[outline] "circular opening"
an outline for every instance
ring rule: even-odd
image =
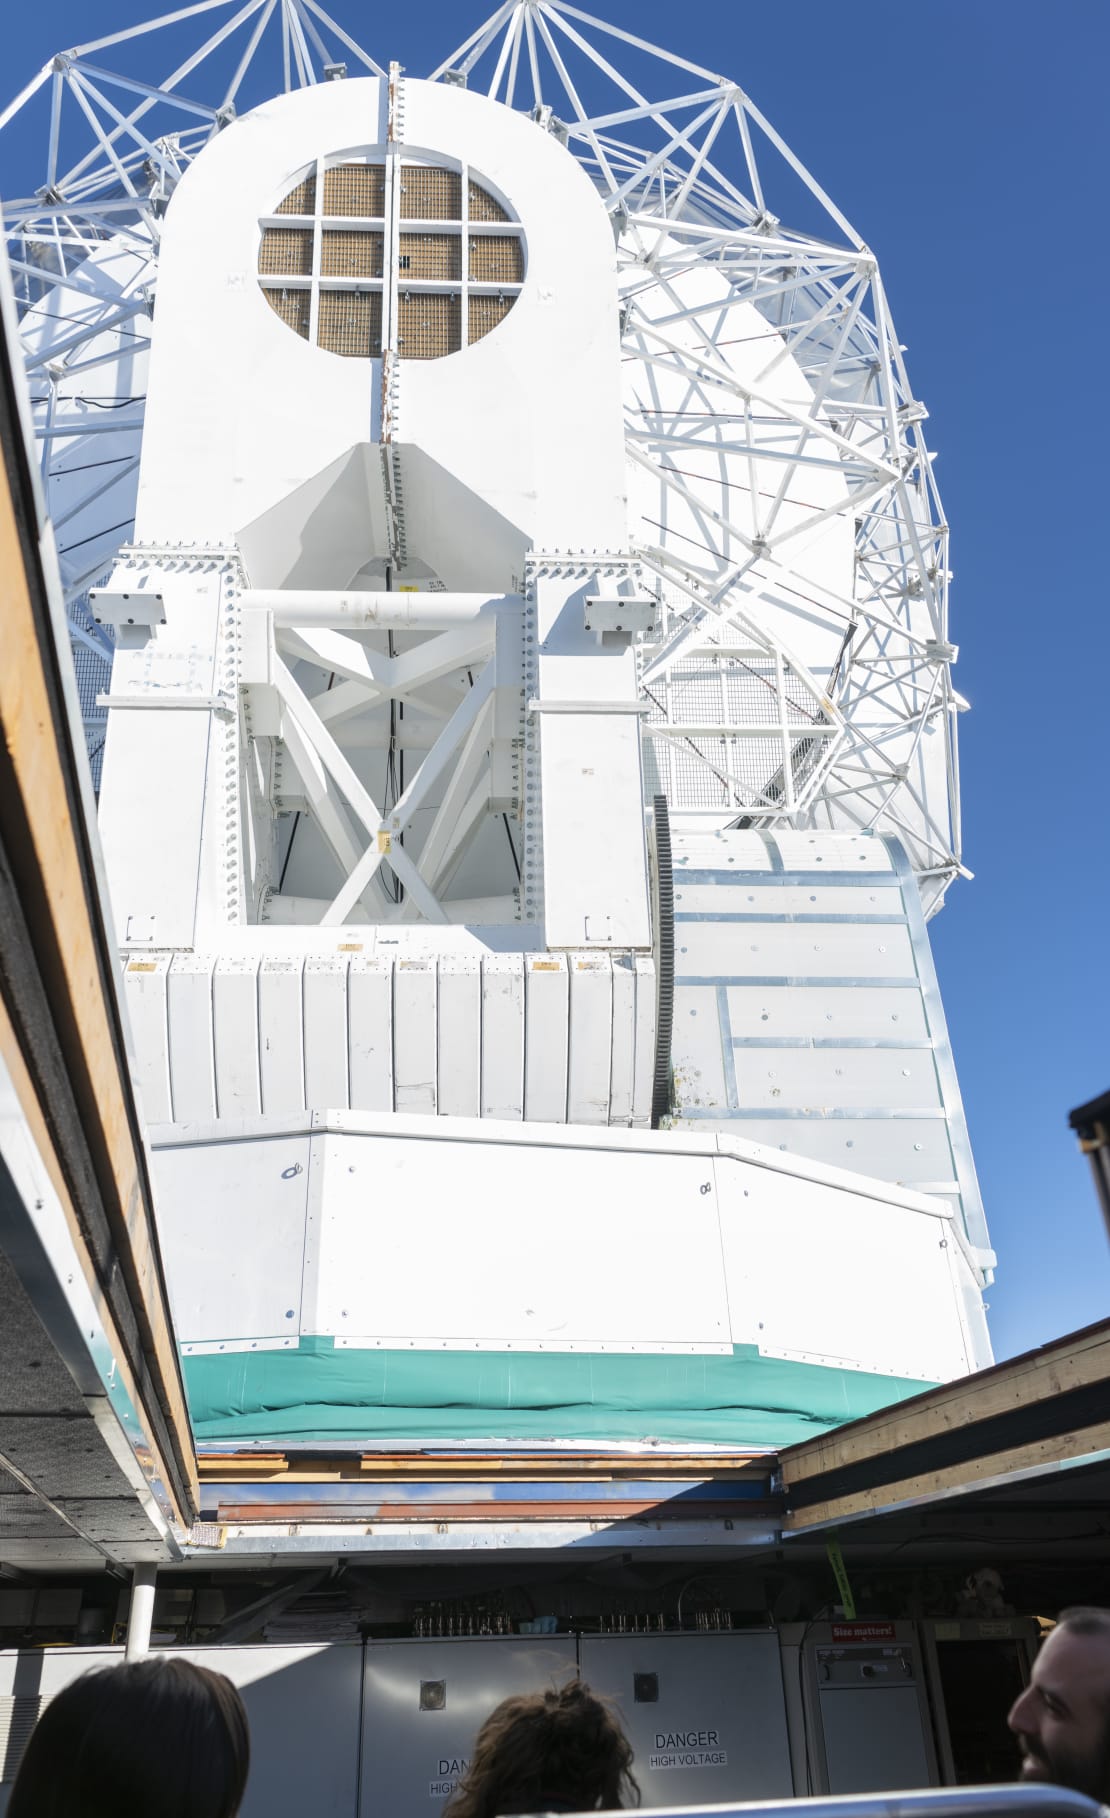
[[[481,179],[463,167],[422,159],[400,147],[378,147],[325,159],[297,176],[270,216],[262,218],[258,269],[260,286],[270,306],[295,333],[329,353],[356,358],[379,358],[388,346],[402,359],[435,359],[481,340],[503,320],[516,301],[524,281],[525,251],[521,225]]]

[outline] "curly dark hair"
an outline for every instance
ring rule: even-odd
[[[561,1689],[507,1698],[494,1710],[477,1735],[468,1769],[449,1800],[444,1818],[509,1818],[515,1814],[561,1811],[582,1812],[639,1803],[639,1787],[631,1772],[633,1751],[612,1709],[579,1680],[572,1680]]]

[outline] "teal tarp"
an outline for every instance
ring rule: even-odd
[[[182,1363],[197,1440],[414,1440],[426,1444],[472,1439],[707,1441],[737,1446],[781,1447],[933,1387],[931,1383],[764,1357],[753,1347],[735,1347],[731,1355],[478,1352],[336,1348],[332,1339],[302,1339],[297,1350],[234,1352],[185,1356]]]

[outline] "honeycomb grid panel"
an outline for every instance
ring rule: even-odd
[[[476,182],[470,181],[468,185],[468,210],[470,220],[484,222],[506,222],[510,220],[510,216],[504,208],[492,195]]]
[[[265,229],[260,245],[258,269],[262,275],[311,275],[313,254],[313,230],[299,228]]]
[[[384,239],[383,233],[340,229],[325,229],[322,234],[321,249],[321,276],[381,278],[383,274]]]
[[[291,290],[271,288],[264,288],[264,294],[270,306],[286,325],[303,338],[308,339],[311,308],[311,296],[308,289]]]
[[[483,185],[468,179],[468,216],[490,228],[511,222],[510,232],[465,232],[461,171],[425,163],[399,163],[393,179],[403,229],[394,244],[385,214],[388,167],[381,153],[353,153],[322,171],[304,174],[273,211],[289,223],[262,222],[258,269],[268,306],[300,337],[342,357],[381,358],[387,259],[398,286],[397,353],[403,359],[434,359],[459,351],[463,341],[462,318],[468,313],[467,344],[472,344],[491,332],[512,308],[524,275],[524,244],[511,214]],[[502,294],[482,294],[479,286]]]
[[[415,292],[411,293],[401,292],[398,301],[398,350],[401,357],[407,359],[433,359],[457,351],[461,344],[461,304],[458,296]]]
[[[345,216],[351,218],[380,218],[384,216],[385,198],[385,168],[383,164],[347,163],[328,168],[323,175],[323,216]]]
[[[520,241],[515,236],[476,236],[471,238],[469,250],[469,276],[472,281],[519,284],[523,277],[523,256]]]
[[[380,294],[348,291],[320,291],[316,344],[323,350],[347,357],[379,357],[381,352],[382,300]]]
[[[510,297],[471,295],[469,299],[468,328],[468,343],[473,344],[491,332],[505,317],[512,307],[514,299]]]
[[[457,234],[403,233],[399,235],[398,258],[401,283],[418,280],[458,280],[461,276],[461,241]]]
[[[311,216],[315,213],[316,179],[314,173],[305,178],[284,198],[275,211],[276,215],[288,215]]]
[[[457,221],[461,220],[461,173],[440,168],[402,164],[400,175],[400,199],[399,212],[402,219]]]

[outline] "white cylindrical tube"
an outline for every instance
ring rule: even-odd
[[[244,608],[272,612],[276,627],[321,627],[344,630],[387,628],[419,630],[442,630],[469,623],[500,611],[519,609],[523,601],[517,594],[492,595],[439,592],[329,592],[286,589],[244,590],[239,599]]]
[[[124,1660],[129,1663],[145,1658],[149,1650],[156,1584],[156,1566],[149,1564],[137,1564],[133,1571]]]

